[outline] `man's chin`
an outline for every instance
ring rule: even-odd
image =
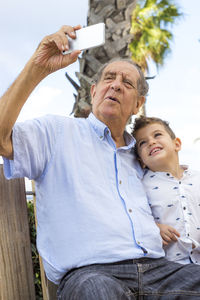
[[[108,108],[106,109],[101,110],[99,114],[96,114],[106,119],[118,119],[119,117],[119,112],[113,109]]]

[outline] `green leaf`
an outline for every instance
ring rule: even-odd
[[[173,34],[168,30],[182,14],[178,8],[173,0],[139,0],[133,13],[132,18],[132,22],[131,33],[133,34],[134,38],[129,47],[132,55],[133,60],[140,65],[144,72],[148,70],[148,62],[150,59],[153,60],[157,67],[163,64],[165,59],[170,52],[171,48],[171,44],[170,43],[173,38]]]

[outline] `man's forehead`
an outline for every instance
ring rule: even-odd
[[[113,73],[123,73],[123,75],[127,75],[131,76],[135,78],[136,76],[137,78],[139,77],[139,73],[136,67],[132,64],[128,62],[124,61],[116,61],[108,64],[105,68],[103,72],[103,74],[110,72]]]

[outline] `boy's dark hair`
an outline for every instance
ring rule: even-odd
[[[132,136],[133,135],[135,137],[138,130],[147,126],[148,125],[157,123],[163,126],[168,133],[173,140],[174,138],[175,140],[176,136],[172,129],[170,128],[169,124],[170,123],[159,118],[153,117],[148,117],[142,116],[140,117],[135,119],[133,126]]]

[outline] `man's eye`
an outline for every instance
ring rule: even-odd
[[[112,80],[113,78],[114,77],[110,75],[105,77],[104,76],[104,80]]]
[[[129,87],[134,87],[132,83],[132,82],[125,80],[124,81],[125,85]]]

